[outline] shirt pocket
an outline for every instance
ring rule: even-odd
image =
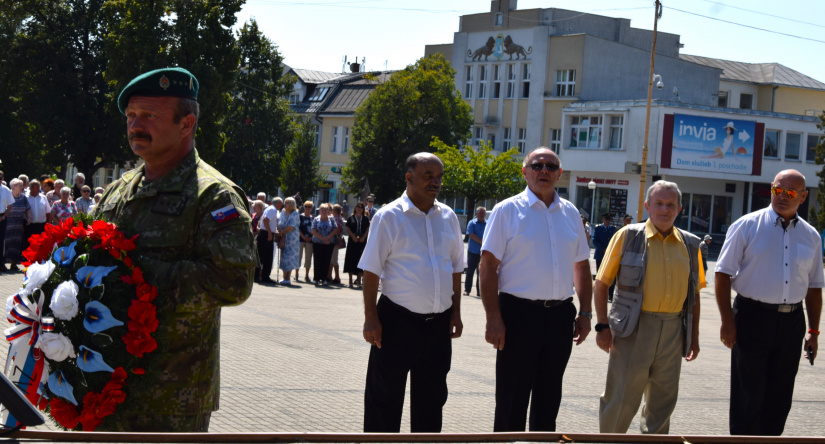
[[[814,249],[810,246],[806,244],[798,243],[796,247],[797,248],[796,257],[796,261],[795,268],[799,269],[803,274],[807,274],[807,269],[809,271],[814,259]]]

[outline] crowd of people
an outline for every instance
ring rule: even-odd
[[[38,179],[30,179],[25,173],[6,182],[4,172],[0,170],[0,271],[19,271],[18,265],[24,261],[22,254],[28,246],[28,239],[31,235],[42,233],[45,229],[46,224],[59,224],[76,214],[91,212],[100,200],[104,191],[103,187],[96,187],[92,196],[92,188],[85,184],[85,174],[77,173],[72,187],[67,187],[62,179],[54,179],[55,175],[44,174]]]
[[[316,216],[314,203],[309,200],[303,201],[299,194],[285,199],[274,197],[267,206],[267,194],[261,191],[251,203],[252,228],[261,266],[255,269],[254,282],[266,284],[292,285],[293,273],[295,281],[301,282],[300,269],[304,268],[303,281],[320,286],[341,286],[341,273],[348,274],[348,288],[362,288],[363,270],[357,266],[365,247],[370,225],[370,218],[377,209],[374,205],[374,196],[370,195],[366,199],[355,204],[352,214],[348,214],[349,207],[345,200],[344,205],[327,203],[319,204]],[[347,249],[342,271],[339,262],[339,249]],[[277,265],[278,273],[283,272],[283,279],[273,280],[270,275]]]

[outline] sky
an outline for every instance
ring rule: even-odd
[[[367,71],[401,69],[423,56],[425,44],[451,43],[461,15],[490,12],[490,0],[248,0],[238,16],[238,26],[254,18],[265,35],[277,45],[287,64],[292,67],[340,73],[344,69],[343,58],[350,62],[364,58]],[[779,63],[825,83],[825,5],[819,0],[663,0],[663,13],[658,25],[658,31],[681,35],[682,53],[750,63]],[[631,27],[653,30],[654,1],[650,0],[518,0],[518,10],[554,7],[631,20]]]

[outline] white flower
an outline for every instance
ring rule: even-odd
[[[72,281],[65,281],[55,289],[49,306],[56,317],[62,320],[71,320],[78,312],[78,306],[77,295],[79,290],[77,284]]]
[[[41,287],[49,278],[55,268],[55,264],[50,260],[48,260],[43,263],[33,263],[27,268],[23,284],[23,288],[19,289],[19,294],[24,295],[32,294],[34,290]]]
[[[74,358],[76,357],[71,341],[67,337],[62,334],[49,332],[46,332],[41,335],[40,342],[40,348],[48,359],[60,362],[69,357]]]

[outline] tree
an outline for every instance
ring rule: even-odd
[[[289,93],[294,82],[293,76],[283,76],[282,58],[275,45],[259,31],[256,20],[244,24],[238,34],[237,44],[241,54],[241,62],[224,126],[227,137],[225,149],[217,163],[222,172],[245,189],[249,193],[264,191],[274,194],[279,182],[282,157],[291,140],[289,103],[285,98]]]
[[[439,140],[434,140],[432,146],[444,164],[444,176],[442,184],[442,194],[448,197],[463,196],[466,200],[466,208],[471,214],[475,209],[476,203],[485,199],[492,198],[499,199],[509,197],[522,191],[526,185],[522,172],[522,163],[517,149],[513,148],[494,156],[490,147],[485,141],[477,148],[466,146],[460,149],[455,146],[448,145]]]
[[[320,188],[326,177],[320,173],[320,152],[315,143],[315,132],[312,121],[308,118],[296,117],[293,130],[293,141],[287,149],[281,163],[281,179],[280,184],[284,194],[289,196],[299,192],[307,198],[315,194]]]
[[[415,64],[393,74],[390,79],[376,88],[356,111],[349,161],[343,170],[342,181],[347,192],[357,194],[364,188],[367,180],[378,201],[388,202],[395,199],[405,189],[404,174],[404,164],[407,157],[413,153],[432,150],[430,144],[435,136],[449,145],[457,145],[467,141],[472,123],[470,106],[465,103],[454,85],[455,71],[440,53],[419,59]]]
[[[817,201],[819,209],[815,212],[815,216],[811,222],[820,232],[825,226],[825,166],[821,171],[817,172],[817,176],[820,178],[818,188],[817,197]],[[820,165],[825,164],[825,135],[819,137],[819,142],[815,148],[816,155],[815,158],[815,164]],[[821,130],[825,130],[825,110],[823,113],[819,115],[820,121],[817,125],[817,128]]]

